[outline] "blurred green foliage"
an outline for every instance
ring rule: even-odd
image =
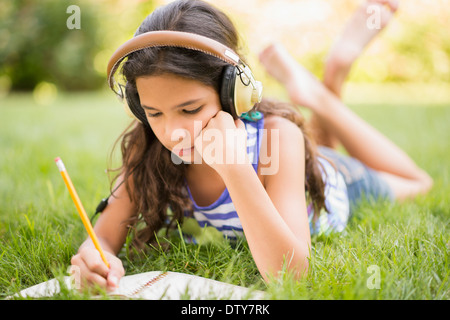
[[[122,42],[130,38],[143,19],[157,6],[168,1],[158,0],[73,0],[69,1],[55,0],[1,0],[0,5],[0,97],[11,90],[33,90],[45,96],[57,91],[94,90],[105,86],[106,65],[111,54]],[[411,2],[403,2],[395,20],[358,61],[350,75],[349,82],[419,82],[450,83],[450,24],[448,18],[450,10],[445,0],[427,1],[418,0]],[[321,76],[329,47],[356,6],[356,0],[279,1],[255,0],[243,3],[236,0],[206,0],[226,11],[237,25],[239,32],[248,42],[254,56],[265,40],[264,34],[276,35],[296,58],[317,76]],[[330,9],[325,22],[308,20],[305,11],[301,17],[301,8],[313,7],[325,2]],[[81,29],[69,29],[66,24],[71,14],[66,11],[71,4],[80,7]],[[287,13],[294,10],[288,23],[280,24]],[[258,75],[264,73],[259,70],[258,62],[252,64]],[[310,44],[307,49],[298,45],[306,40]],[[320,13],[327,7],[319,7],[316,11]],[[279,15],[272,11],[279,10]]]
[[[430,15],[420,23],[412,21],[408,23],[401,33],[395,38],[390,41],[391,52],[395,52],[386,63],[389,67],[389,72],[385,79],[389,81],[409,81],[414,80],[424,82],[445,82],[450,83],[450,27],[448,17],[445,24]],[[445,8],[449,12],[450,8]]]
[[[124,1],[100,1],[78,0],[71,1],[51,0],[1,0],[0,6],[0,86],[6,86],[8,90],[32,90],[42,83],[54,83],[58,89],[66,91],[99,89],[105,82],[106,63],[109,56],[104,54],[99,57],[106,61],[96,64],[96,59],[106,48],[113,50],[116,45],[113,40],[122,38],[113,35],[117,30],[117,19],[120,15],[121,8],[126,5]],[[123,36],[128,31],[135,30],[141,19],[151,11],[153,1],[147,1],[141,4],[137,4],[128,2],[137,12],[132,16],[140,18],[133,21],[125,20],[130,23],[130,27],[121,25],[120,32]],[[68,29],[67,22],[74,13],[66,10],[71,4],[80,7],[80,29]]]
[[[399,83],[408,82],[431,83],[450,83],[450,23],[444,24],[440,21],[430,16],[424,16],[420,22],[409,17],[397,19],[396,24],[393,28],[388,28],[376,39],[369,45],[367,50],[359,57],[351,71],[348,81],[352,82],[367,83],[395,82]],[[313,52],[305,52],[295,57],[312,72],[319,77],[324,73],[324,62],[327,58],[329,46]]]
[[[99,33],[93,31],[99,28],[99,22],[96,18],[94,8],[86,1],[82,1],[81,29],[68,29],[66,22],[70,14],[66,13],[68,2],[57,0],[29,1],[23,0],[2,2],[0,12],[0,27],[2,40],[0,58],[2,62],[1,73],[9,77],[12,90],[31,90],[39,83],[43,81],[55,83],[63,90],[97,89],[104,80],[94,69],[92,62],[99,48]]]

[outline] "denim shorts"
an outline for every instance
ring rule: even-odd
[[[370,201],[384,200],[393,201],[394,199],[394,194],[391,188],[378,172],[370,168],[357,159],[339,153],[335,150],[320,145],[318,148],[319,153],[333,162],[337,169],[343,176],[346,184],[350,206],[350,211],[364,199]]]

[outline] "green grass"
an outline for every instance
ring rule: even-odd
[[[390,204],[380,203],[375,206],[363,204],[352,219],[345,233],[312,238],[313,247],[309,274],[304,280],[296,282],[287,274],[267,285],[262,281],[245,242],[217,247],[209,245],[200,246],[185,244],[175,236],[168,251],[150,250],[144,255],[131,258],[125,250],[120,254],[128,274],[157,270],[185,272],[266,291],[269,299],[450,299],[448,255],[450,250],[449,227],[449,198],[450,128],[450,101],[417,103],[405,97],[394,105],[388,103],[351,105],[354,110],[406,150],[418,164],[431,174],[436,183],[429,194],[403,204]],[[109,94],[60,95],[51,106],[36,106],[31,95],[12,95],[0,101],[0,299],[30,286],[64,274],[70,263],[70,258],[87,235],[53,160],[59,155],[63,160],[87,211],[92,214],[99,200],[109,193],[109,179],[105,172],[109,153],[115,140],[128,122],[118,102]],[[75,292],[63,292],[58,299],[83,299],[89,297]],[[379,287],[371,288],[373,271],[374,266],[379,272]]]

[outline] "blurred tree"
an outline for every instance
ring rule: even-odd
[[[32,90],[41,82],[53,83],[61,90],[90,90],[97,89],[105,84],[106,63],[109,56],[109,52],[116,47],[116,41],[121,41],[131,36],[142,20],[154,7],[154,1],[145,1],[103,0],[96,1],[82,0],[65,1],[57,0],[1,0],[0,5],[0,78],[3,83],[7,82],[11,90]],[[69,28],[73,21],[73,12],[66,9],[73,4],[80,8],[80,29]],[[103,59],[101,66],[104,71],[99,69],[98,63],[99,57]]]
[[[12,90],[31,90],[39,83],[43,81],[55,83],[62,90],[82,90],[98,88],[104,80],[93,68],[93,60],[96,53],[100,48],[98,44],[99,33],[95,31],[99,26],[99,22],[96,18],[93,6],[87,1],[76,1],[81,9],[81,29],[69,29],[66,23],[71,14],[66,12],[67,8],[70,4],[65,1],[55,0],[32,1],[28,0],[17,0],[15,1],[2,1],[0,12],[0,58],[1,63],[0,74],[9,77]]]

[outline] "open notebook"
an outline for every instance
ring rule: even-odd
[[[177,272],[170,272],[152,271],[149,272],[126,276],[122,277],[120,281],[119,286],[115,291],[108,293],[109,295],[130,298],[154,300],[165,299],[163,300],[196,299],[229,299],[233,300],[250,299],[264,299],[264,292],[253,290],[243,287],[201,277]],[[59,293],[60,291],[60,282],[56,279],[50,280],[20,291],[16,296],[32,298],[49,297]],[[67,276],[63,278],[64,284],[68,289],[73,289],[74,285],[71,277]]]

